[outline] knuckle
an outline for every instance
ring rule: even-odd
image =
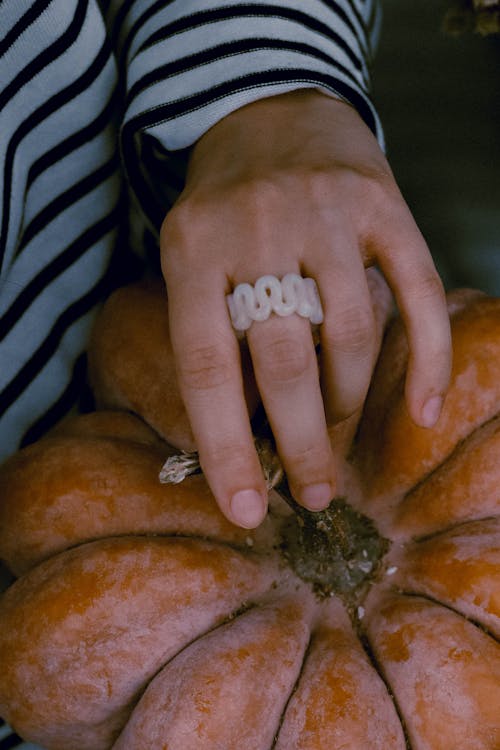
[[[299,471],[303,471],[322,465],[326,462],[328,457],[327,453],[322,445],[315,445],[317,444],[304,447],[293,455],[293,463]]]
[[[270,176],[265,175],[253,176],[242,184],[241,189],[245,194],[245,199],[250,201],[256,208],[262,207],[264,208],[282,198],[282,191],[276,179]]]
[[[332,333],[331,334],[331,346],[334,351],[352,354],[363,353],[372,349],[374,341],[374,323],[372,313],[367,309],[360,307],[350,307],[337,314]]]
[[[388,205],[392,205],[398,198],[400,193],[388,164],[384,161],[376,163],[358,164],[353,168],[347,165],[339,165],[335,171],[335,183],[337,187],[337,192],[344,192],[349,195],[355,196],[361,201],[365,208],[372,207],[372,213],[376,213],[377,209],[386,211]]]
[[[313,364],[314,351],[304,347],[294,338],[285,337],[271,342],[262,347],[255,358],[255,364],[262,377],[267,381],[280,385],[300,380],[309,370]]]
[[[442,282],[437,272],[428,272],[421,276],[414,284],[414,295],[417,302],[425,302],[431,300],[442,300],[444,306],[445,302],[445,294]]]
[[[161,225],[160,232],[160,240],[169,243],[182,237],[186,234],[189,226],[192,226],[193,214],[189,202],[178,202],[167,214]]]
[[[342,168],[332,169],[330,165],[324,164],[308,163],[306,167],[298,168],[295,172],[295,179],[298,185],[305,193],[313,198],[313,202],[318,205],[322,205],[325,201],[329,203],[331,196],[335,192],[342,173]]]
[[[239,437],[233,439],[231,436],[226,435],[212,438],[203,446],[199,445],[199,453],[200,465],[213,491],[216,487],[223,496],[237,483],[244,486],[252,487],[264,482],[264,476],[252,442],[246,442]]]
[[[394,200],[395,198],[400,196],[400,193],[390,168],[384,159],[383,163],[372,164],[367,166],[359,167],[357,173],[360,179],[361,191],[377,205],[383,205]]]
[[[321,476],[328,472],[331,467],[332,461],[332,457],[331,452],[328,447],[321,442],[310,445],[306,445],[294,451],[283,457],[283,461],[286,467],[287,472],[290,476],[292,481],[297,484],[304,484],[312,482],[316,477]]]
[[[186,266],[192,264],[196,267],[203,255],[199,248],[204,247],[208,229],[213,226],[214,218],[220,211],[220,204],[215,206],[212,199],[202,196],[181,199],[170,209],[160,227],[160,247],[165,251],[165,259],[166,265],[173,266],[180,272],[182,265]]]
[[[360,218],[360,225],[361,235],[367,238],[376,237],[378,243],[383,243],[383,239],[387,226],[393,226],[401,221],[402,210],[406,214],[402,197],[398,187],[391,173],[377,172],[361,175],[358,190],[358,199],[364,210]]]
[[[268,247],[273,235],[274,222],[272,218],[281,216],[286,210],[287,203],[285,186],[281,184],[281,179],[277,176],[264,175],[251,175],[244,180],[233,186],[231,193],[226,196],[226,215],[229,220],[239,212],[244,209],[245,216],[251,220],[251,231],[254,236],[256,252],[267,251],[263,249]]]
[[[253,465],[254,454],[252,446],[246,442],[227,436],[223,436],[210,440],[200,451],[200,461],[202,468],[206,468],[219,473],[219,476],[240,476],[242,472],[247,474],[249,467]]]
[[[363,406],[366,395],[367,388],[366,387],[358,393],[345,396],[342,400],[338,400],[332,407],[331,422],[332,426],[338,425],[358,413]]]
[[[179,380],[186,389],[193,390],[211,390],[224,385],[231,380],[232,370],[227,353],[223,352],[217,345],[204,345],[185,351],[177,363]]]

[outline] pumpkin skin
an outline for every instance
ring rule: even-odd
[[[125,409],[139,415],[150,424],[163,439],[183,450],[195,450],[195,444],[177,382],[168,326],[167,301],[164,283],[158,279],[151,279],[116,290],[107,301],[93,330],[88,354],[89,366],[89,379],[98,409]],[[245,392],[249,413],[254,412],[258,402],[257,391],[247,347],[241,347],[242,364],[245,374]]]
[[[180,485],[159,485],[156,480],[163,460],[173,450],[137,417],[108,411],[75,418],[38,443],[19,452],[0,468],[0,555],[19,578],[0,599],[0,712],[22,736],[51,750],[189,750],[225,748],[296,750],[406,750],[497,750],[500,746],[500,416],[500,302],[471,291],[450,295],[454,349],[452,381],[441,419],[431,431],[413,425],[404,407],[403,382],[407,353],[402,326],[396,321],[387,334],[355,441],[348,446],[355,424],[336,432],[343,491],[352,507],[370,518],[389,543],[388,550],[352,607],[342,595],[320,596],[298,574],[281,547],[286,524],[295,516],[287,504],[272,490],[268,517],[256,531],[239,530],[223,518],[200,475],[189,477]]]

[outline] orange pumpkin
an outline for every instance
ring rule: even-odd
[[[293,509],[276,490],[270,493],[270,512],[261,527],[251,532],[232,526],[219,511],[201,475],[190,476],[178,485],[160,485],[156,479],[170,447],[135,415],[106,411],[79,417],[12,457],[0,470],[0,554],[19,577],[0,599],[0,712],[22,736],[51,750],[215,750],[341,750],[497,750],[500,746],[500,416],[500,301],[470,292],[450,296],[455,357],[451,386],[440,421],[431,431],[413,426],[405,409],[402,386],[407,354],[404,334],[398,322],[389,329],[355,441],[347,447],[343,427],[340,440],[343,498],[336,498],[327,511],[315,514]],[[286,497],[284,480],[276,488]]]

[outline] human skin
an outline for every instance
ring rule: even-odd
[[[326,426],[342,421],[362,407],[375,363],[375,322],[365,269],[377,264],[392,290],[410,342],[405,397],[408,411],[415,424],[429,428],[437,422],[451,371],[451,338],[443,288],[427,246],[399,190],[388,163],[375,137],[351,105],[311,89],[260,100],[230,114],[204,134],[193,148],[185,189],[163,223],[161,234],[162,269],[167,284],[170,330],[179,383],[206,478],[224,514],[238,526],[257,527],[267,511],[267,490],[254,446],[244,393],[239,346],[224,299],[239,282],[254,282],[264,274],[300,273],[317,281],[325,317],[320,329],[322,372],[318,371],[310,323],[296,315],[253,323],[246,336],[258,387],[294,497],[313,511],[326,507],[335,492],[334,463]]]

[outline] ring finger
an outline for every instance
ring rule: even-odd
[[[365,269],[357,246],[347,240],[337,244],[334,263],[330,260],[320,266],[317,271],[324,312],[324,321],[321,327],[322,381],[328,421],[332,423],[342,421],[362,407],[371,379],[377,347],[375,318]]]

